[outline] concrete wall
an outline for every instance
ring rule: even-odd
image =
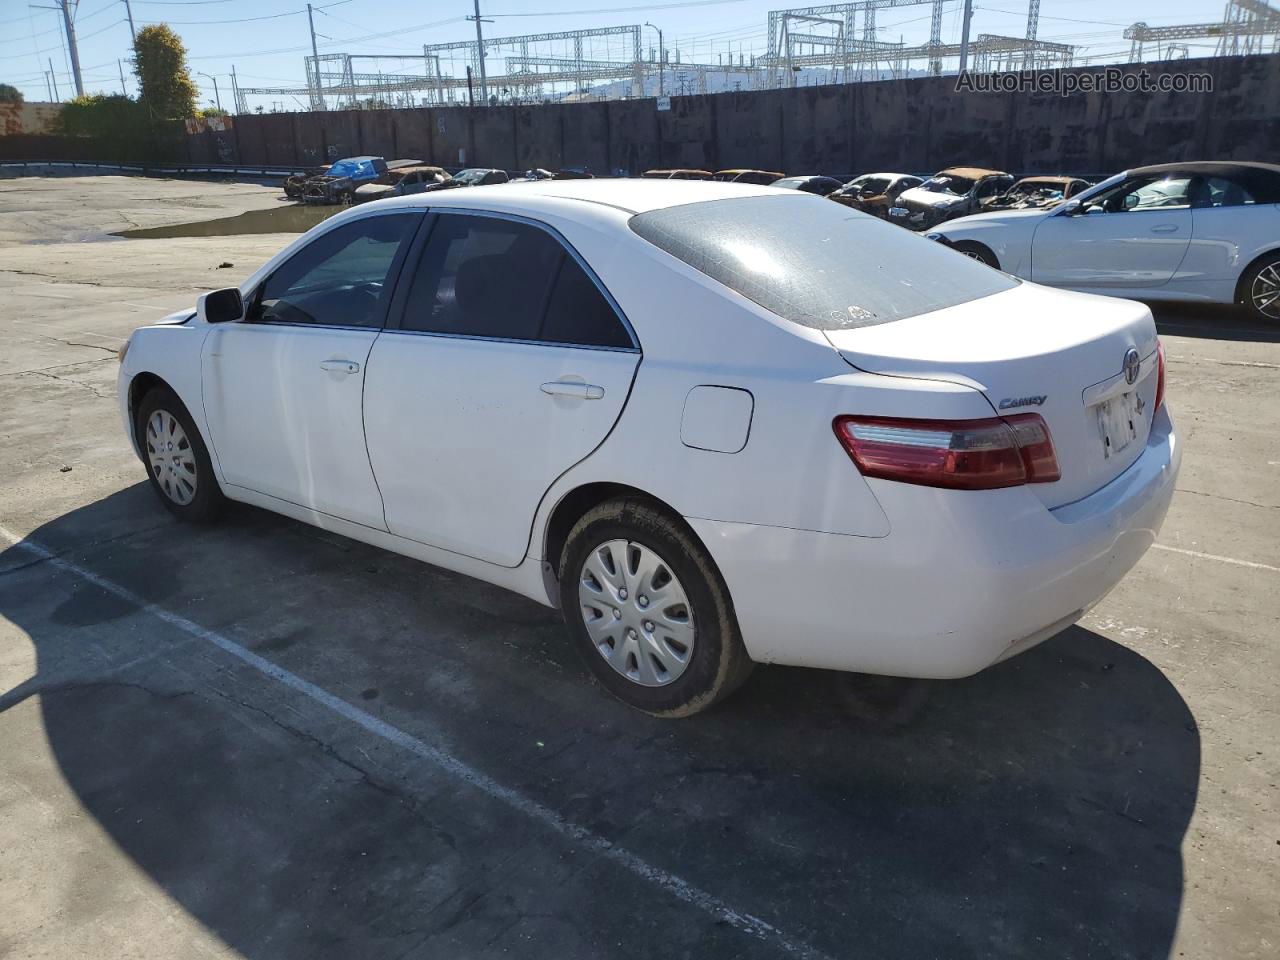
[[[420,159],[450,167],[477,165],[510,169],[584,167],[598,174],[662,167],[757,167],[793,173],[853,174],[875,170],[930,172],[955,163],[988,166],[1016,172],[1103,174],[1144,163],[1197,159],[1244,159],[1280,161],[1280,55],[1161,62],[1144,65],[1153,75],[1206,72],[1214,79],[1210,93],[1078,93],[1065,98],[1053,93],[955,93],[955,77],[946,77],[672,98],[672,110],[659,112],[653,99],[543,106],[352,111],[239,116],[228,130],[199,132],[186,138],[187,161],[316,165],[357,153]],[[50,141],[32,141],[28,148],[0,136],[0,157],[18,158],[31,147],[52,148]],[[1099,67],[1069,71],[1078,74],[1102,72]]]

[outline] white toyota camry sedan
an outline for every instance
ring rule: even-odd
[[[1280,321],[1280,165],[1243,162],[1164,164],[1126,171],[1049,210],[1023,210],[973,215],[942,224],[927,235],[968,255],[1017,276],[1048,285],[1124,297],[1241,305],[1254,319],[1265,322]]]
[[[689,181],[552,181],[436,193],[364,204],[325,221],[280,252],[239,287],[205,294],[190,311],[135,331],[123,352],[118,395],[125,425],[161,502],[180,518],[207,520],[230,498],[511,589],[562,611],[575,644],[603,685],[626,702],[656,715],[690,715],[732,692],[757,661],[936,679],[967,676],[1064,630],[1115,586],[1153,542],[1171,499],[1181,454],[1163,394],[1164,362],[1149,309],[1136,303],[1052,290],[1018,280],[897,227],[801,191]]]

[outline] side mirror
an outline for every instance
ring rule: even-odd
[[[1079,200],[1069,200],[1061,205],[1060,215],[1068,217],[1073,217],[1085,213],[1085,209]]]
[[[197,316],[206,323],[215,324],[240,321],[244,316],[244,305],[240,290],[234,287],[215,291],[201,295],[197,301]]]

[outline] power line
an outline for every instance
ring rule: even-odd
[[[596,14],[659,10],[664,9],[699,7],[749,2],[749,0],[690,0],[688,2],[597,8],[579,8],[549,11],[502,14],[486,14],[486,16],[497,18],[513,18],[548,17],[583,14]]]

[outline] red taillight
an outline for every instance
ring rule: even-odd
[[[1162,343],[1157,341],[1157,361],[1158,365],[1157,374],[1158,377],[1157,382],[1155,400],[1152,413],[1154,415],[1161,407],[1164,400],[1166,371],[1165,356]]]
[[[1023,414],[1004,418],[952,421],[852,416],[839,416],[832,422],[837,437],[864,476],[953,489],[992,489],[1037,482],[1053,482],[1061,477],[1048,427],[1039,414]]]

